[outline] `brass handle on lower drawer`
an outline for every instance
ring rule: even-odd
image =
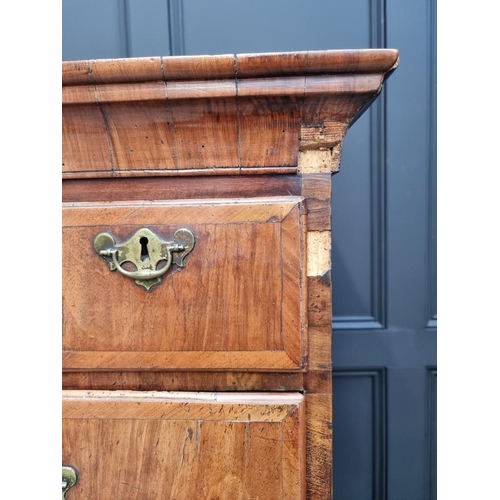
[[[114,237],[108,233],[100,233],[94,240],[94,249],[108,264],[111,271],[118,270],[121,274],[134,280],[138,285],[142,286],[148,291],[161,282],[161,277],[168,271],[172,263],[180,267],[185,267],[185,258],[193,250],[195,243],[194,233],[187,229],[179,229],[174,233],[173,241],[164,241],[147,228],[141,228],[126,242],[117,245]],[[127,263],[135,265],[135,270],[127,270],[122,266]],[[158,268],[158,264],[165,262],[163,266]]]
[[[78,477],[76,470],[69,466],[62,466],[62,500],[65,500],[67,491],[71,488],[77,483]]]

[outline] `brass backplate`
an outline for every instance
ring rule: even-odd
[[[94,248],[98,255],[107,262],[111,271],[117,270],[122,274],[132,279],[139,285],[150,291],[162,281],[162,277],[173,263],[180,268],[185,267],[185,259],[195,246],[195,236],[190,230],[182,228],[174,233],[172,241],[164,241],[148,228],[141,228],[131,237],[123,243],[116,243],[114,236],[109,233],[99,233],[94,240]],[[133,267],[131,269],[125,267]]]

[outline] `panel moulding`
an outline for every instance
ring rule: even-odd
[[[371,270],[370,279],[371,315],[333,316],[332,326],[333,330],[378,330],[386,328],[386,200],[386,101],[384,89],[381,94],[368,110],[370,121],[370,134],[369,138],[370,146],[370,225],[371,259],[370,266]],[[386,10],[386,0],[371,0],[369,5],[370,11],[370,41],[371,47],[386,48],[386,24],[385,20]]]
[[[373,500],[382,500],[386,498],[387,494],[387,482],[386,478],[387,460],[387,426],[386,403],[387,398],[386,381],[386,370],[383,368],[365,368],[353,370],[337,369],[332,370],[334,388],[335,386],[335,381],[340,378],[357,377],[367,377],[371,380],[372,396],[372,453],[374,458],[373,462],[372,477],[372,496]]]

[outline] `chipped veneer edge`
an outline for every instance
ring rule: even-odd
[[[307,234],[307,277],[321,276],[331,268],[331,231],[309,231]]]

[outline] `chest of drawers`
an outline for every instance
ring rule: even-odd
[[[338,172],[342,142],[348,128],[379,94],[386,78],[397,67],[398,55],[394,50],[360,50],[64,62],[63,67],[63,475],[68,500],[149,499],[153,498],[227,500],[330,499],[332,488],[332,434],[330,224],[332,174]]]

